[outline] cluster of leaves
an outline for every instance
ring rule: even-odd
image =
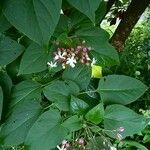
[[[1,121],[0,134],[0,143],[1,149],[22,144],[29,150],[48,150],[53,149],[65,139],[73,143],[76,138],[84,137],[87,143],[87,149],[98,149],[99,143],[92,141],[102,141],[100,144],[105,148],[110,149],[111,144],[106,137],[117,139],[118,137],[125,138],[139,132],[147,126],[148,120],[143,116],[138,114],[132,110],[125,106],[135,101],[144,94],[148,87],[140,81],[131,77],[122,75],[109,75],[102,78],[98,81],[98,85],[95,84],[91,78],[91,67],[80,63],[76,64],[75,68],[68,67],[64,70],[57,69],[52,70],[47,67],[47,62],[53,59],[53,52],[59,47],[74,47],[81,44],[84,40],[87,47],[92,47],[91,56],[97,59],[97,64],[105,67],[119,64],[119,58],[117,52],[108,42],[109,37],[108,33],[100,28],[95,26],[105,12],[104,6],[105,2],[101,0],[90,1],[82,0],[62,0],[41,0],[37,1],[29,0],[4,0],[1,5],[0,12],[0,67],[0,117]],[[120,133],[119,128],[124,127],[124,131]],[[64,13],[60,14],[61,9]]]

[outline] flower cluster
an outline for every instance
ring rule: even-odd
[[[97,62],[96,61],[95,59],[91,60],[89,56],[89,52],[91,49],[92,48],[88,48],[83,46],[78,46],[75,48],[57,48],[57,50],[58,51],[54,52],[54,56],[53,61],[46,63],[48,64],[50,68],[57,67],[57,64],[61,64],[63,69],[65,69],[67,65],[71,66],[73,69],[78,61],[79,62],[87,65],[89,65],[91,61],[92,62],[91,65]]]

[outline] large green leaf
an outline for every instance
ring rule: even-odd
[[[39,102],[34,99],[23,99],[25,100],[21,101],[13,107],[14,108],[10,110],[8,118],[4,125],[2,127],[2,131],[1,129],[0,136],[2,142],[3,140],[3,144],[8,146],[17,145],[18,145],[24,142],[25,138],[26,137],[29,130],[33,124],[40,114],[41,112],[41,108]]]
[[[106,111],[105,109],[104,122],[104,127],[107,132],[106,132],[110,137],[117,138],[121,138],[119,137],[125,138],[126,136],[130,136],[139,132],[143,129],[145,128],[148,123],[147,118],[146,120],[143,116],[136,113],[132,110],[124,106],[118,104],[114,104],[114,105],[107,106]],[[125,129],[121,132],[119,129],[120,127]]]
[[[64,140],[68,133],[67,129],[62,126],[61,123],[61,118],[60,113],[58,110],[50,109],[50,110],[41,115],[37,121],[35,123],[30,130],[25,143],[29,149],[34,150],[49,150],[54,148],[61,143],[62,140]]]
[[[98,92],[100,93],[101,99],[102,99],[104,103],[109,104],[115,104],[113,103],[121,104],[125,105],[135,101],[136,100],[141,96],[142,96],[147,89],[146,85],[145,85],[140,81],[136,79],[127,76],[121,75],[110,75],[105,77],[104,77],[100,80],[98,88]]]
[[[5,5],[4,12],[4,13],[7,18],[11,23],[13,25],[20,31],[36,42],[40,44],[48,44],[48,42],[55,29],[56,26],[59,20],[61,6],[62,0],[8,0]]]
[[[99,6],[101,2],[101,0],[95,0],[93,3],[93,0],[68,0],[69,3],[74,7],[84,14],[88,17],[89,17],[92,22],[95,23],[95,12]]]
[[[83,124],[81,119],[76,115],[73,116],[64,121],[62,125],[65,127],[71,132],[77,131],[83,127]]]
[[[3,106],[3,92],[1,86],[0,87],[0,121],[1,119],[2,112]]]
[[[55,103],[56,106],[61,110],[68,111],[69,109],[69,98],[71,94],[78,94],[79,90],[78,91],[78,86],[74,83],[70,82],[68,83],[61,81],[54,81],[49,84],[49,85],[44,88],[44,94],[47,98],[49,100]]]
[[[15,86],[13,90],[12,91],[11,102],[11,106],[13,106],[24,99],[40,98],[41,94],[41,89],[42,89],[40,84],[32,81],[24,81]]]
[[[28,74],[40,72],[44,70],[46,70],[47,66],[48,57],[48,53],[47,53],[38,45],[34,43],[30,45],[26,50],[22,58],[19,70],[19,73],[17,74]]]
[[[93,108],[87,113],[85,117],[86,117],[87,121],[89,121],[95,124],[98,124],[103,120],[104,116],[104,107],[102,103],[99,104]]]
[[[6,65],[10,63],[16,59],[20,54],[21,56],[22,51],[23,53],[24,47],[15,41],[7,37],[4,37],[6,36],[0,34],[0,65]]]
[[[82,64],[78,64],[78,66],[77,64],[75,68],[73,68],[69,67],[65,69],[65,71],[63,73],[63,79],[68,80],[74,81],[75,83],[79,85],[80,88],[84,90],[85,89],[86,89],[90,81],[91,76],[91,72],[90,67],[87,66]]]
[[[90,51],[93,57],[95,57],[97,59],[97,63],[100,65],[105,66],[110,66],[115,65],[119,63],[119,58],[117,52],[108,42],[109,36],[107,32],[99,28],[93,27],[92,28],[88,28],[79,30],[75,33],[76,36],[86,41],[86,45],[92,48],[92,50]]]

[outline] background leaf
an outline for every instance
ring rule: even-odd
[[[30,81],[24,81],[15,86],[13,90],[12,89],[11,102],[11,106],[13,106],[24,99],[31,99],[36,98],[40,99],[41,95],[41,91],[42,89],[40,84],[29,80]]]
[[[3,92],[1,86],[0,87],[0,121],[1,119],[3,106]]]
[[[95,0],[94,2],[91,0],[79,0],[81,1],[77,0],[68,0],[69,3],[74,7],[84,14],[89,18],[90,18],[90,19],[94,24],[95,20],[95,12],[99,6],[101,2],[101,0]]]
[[[137,148],[141,150],[148,150],[145,146],[135,141],[123,140],[123,145],[129,145]]]
[[[41,115],[39,118],[32,127],[29,132],[28,136],[27,136],[25,144],[27,145],[29,149],[38,150],[49,150],[56,147],[56,146],[60,144],[62,140],[64,140],[68,133],[67,129],[62,126],[61,123],[61,118],[60,114],[58,110],[50,109],[50,110]]]
[[[90,67],[87,66],[82,64],[78,64],[78,66],[77,64],[75,68],[73,68],[69,67],[65,69],[65,71],[63,73],[63,79],[65,80],[69,80],[73,81],[77,84],[78,84],[80,88],[84,90],[85,89],[86,89],[90,81],[91,77],[91,71]]]
[[[36,42],[43,45],[44,44],[46,44],[47,45],[49,40],[52,35],[59,20],[61,5],[62,1],[60,0],[41,0],[37,1],[31,0],[8,0],[5,5],[4,12],[5,15],[12,25],[13,25],[20,31],[26,35],[31,39]]]
[[[48,55],[48,53],[47,53],[38,45],[34,43],[32,44],[28,47],[23,55],[20,66],[18,75],[23,74],[28,74],[35,73],[43,71],[47,69]]]
[[[146,85],[145,85],[140,81],[136,79],[127,76],[121,75],[111,75],[104,77],[100,80],[98,88],[98,92],[100,93],[101,98],[105,104],[115,104],[113,103],[121,104],[125,105],[135,101],[141,96],[142,96],[147,89]]]
[[[26,137],[29,130],[33,124],[40,114],[41,112],[41,108],[39,102],[34,99],[25,99],[17,103],[13,109],[10,109],[9,114],[5,123],[2,127],[2,129],[0,133],[0,137],[3,142],[4,145],[9,146],[15,145],[16,146],[24,142],[25,138]]]
[[[139,132],[146,127],[147,124],[148,126],[148,121],[143,116],[136,113],[132,110],[124,106],[116,104],[108,106],[107,106],[105,111],[104,120],[104,126],[105,130],[110,130],[106,132],[110,137],[117,138],[117,133],[121,134],[122,138],[124,138],[128,136],[132,136],[132,135],[137,133]],[[122,131],[121,133],[118,129],[121,127],[125,128],[124,129],[123,133]],[[114,131],[115,130],[117,131]]]
[[[10,63],[16,59],[20,54],[21,56],[22,51],[23,53],[24,47],[15,41],[1,34],[0,35],[0,65],[6,65]]]
[[[6,72],[2,71],[0,71],[0,84],[2,88],[3,94],[3,104],[0,104],[0,107],[3,107],[3,113],[2,122],[4,118],[8,111],[8,109],[10,102],[9,104],[10,100],[10,96],[13,83],[12,83],[11,79]]]
[[[7,20],[3,13],[1,11],[0,14],[0,32],[4,32],[5,31],[11,27],[11,25]]]

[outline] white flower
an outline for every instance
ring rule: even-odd
[[[118,140],[122,140],[122,138],[123,138],[121,134],[117,133],[117,136]]]
[[[95,65],[97,61],[94,57],[92,60],[91,66]]]
[[[115,147],[111,146],[110,149],[111,150],[117,150]]]
[[[64,14],[62,8],[60,11],[60,14]]]
[[[47,65],[51,68],[57,67],[57,62],[54,62],[54,64],[51,60],[51,62],[47,62]]]
[[[71,58],[67,58],[67,60],[66,64],[69,64],[73,69],[75,67],[75,63],[77,63],[76,59],[75,59],[73,55]]]
[[[65,59],[64,55],[67,53],[63,53],[62,55],[61,51],[58,51],[58,54],[55,55],[54,60],[63,59]]]
[[[67,150],[64,145],[61,147],[57,145],[57,149],[60,150]]]

